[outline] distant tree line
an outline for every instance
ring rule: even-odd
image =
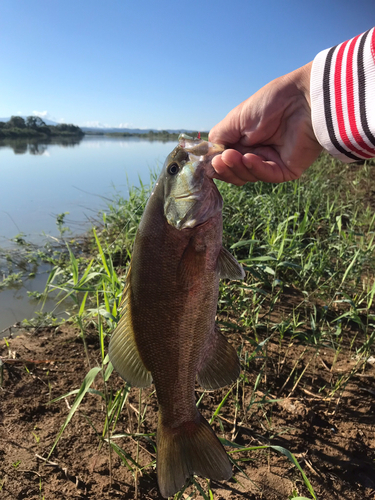
[[[88,131],[86,135],[102,135],[114,137],[138,137],[144,139],[162,141],[168,141],[177,140],[181,132],[170,132],[166,130],[159,130],[155,131],[151,130],[147,132],[107,132],[99,131],[101,132],[92,131]],[[208,132],[201,132],[201,138],[208,141]],[[198,137],[198,132],[189,132],[190,137]]]
[[[161,140],[165,138],[169,140],[175,140],[179,137],[179,133],[171,133],[165,130],[161,131],[155,131],[151,130],[151,131],[143,133],[137,132],[106,132],[101,134],[103,135],[115,137],[137,137],[150,139]]]
[[[5,138],[32,137],[45,137],[43,138],[59,136],[83,136],[84,132],[78,126],[70,124],[60,124],[55,126],[47,125],[39,116],[29,116],[25,119],[20,116],[12,116],[8,122],[0,122],[0,139]]]

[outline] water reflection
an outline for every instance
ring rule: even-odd
[[[40,247],[47,241],[53,242],[59,235],[57,222],[63,213],[70,213],[64,220],[64,225],[70,228],[71,232],[64,233],[66,237],[82,234],[91,229],[90,219],[102,220],[98,212],[109,210],[105,200],[128,196],[129,186],[152,183],[151,173],[160,168],[166,157],[176,145],[176,141],[167,142],[138,137],[88,136],[82,138],[16,139],[0,140],[0,283],[11,274],[18,271],[9,268],[8,254],[13,261],[15,248],[19,250],[23,239]],[[31,318],[37,308],[34,292],[43,292],[46,282],[47,272],[40,274],[42,268],[35,269],[31,264],[19,282],[14,275],[14,288],[0,288],[0,331],[22,318]],[[52,300],[45,310],[53,309],[55,305]],[[17,262],[22,260],[22,254]],[[1,247],[5,249],[2,254]]]
[[[22,155],[28,153],[32,155],[45,155],[49,145],[57,145],[63,147],[74,147],[79,145],[84,137],[68,136],[66,137],[57,137],[41,139],[42,138],[27,138],[5,139],[0,140],[0,148],[11,148],[16,155]]]

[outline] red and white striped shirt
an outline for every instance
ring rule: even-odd
[[[314,59],[311,76],[311,87],[310,91],[311,99],[313,128],[319,143],[333,156],[345,162],[350,162],[375,157],[375,27],[363,34],[341,44],[321,52]]]

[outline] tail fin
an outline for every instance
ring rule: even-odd
[[[166,498],[174,495],[185,483],[188,478],[195,474],[215,480],[228,480],[232,475],[231,464],[223,447],[208,423],[199,413],[195,422],[187,422],[174,429],[163,425],[160,418],[157,434],[157,471],[159,488],[162,496]]]

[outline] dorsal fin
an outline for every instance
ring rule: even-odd
[[[132,324],[130,304],[130,274],[131,270],[129,269],[128,275],[123,297],[121,304],[122,308],[121,318],[111,338],[109,346],[109,358],[115,369],[126,382],[135,387],[146,387],[152,384],[152,374],[147,370],[142,361],[136,343]]]

